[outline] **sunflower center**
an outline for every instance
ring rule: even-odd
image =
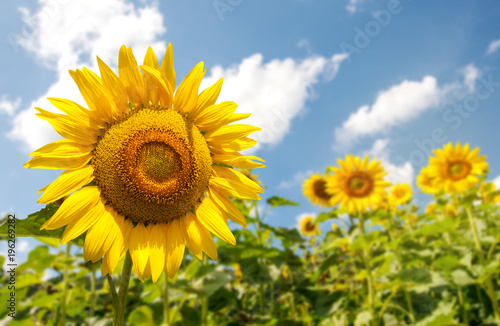
[[[95,180],[101,191],[101,194],[115,210],[135,222],[165,222],[184,215],[203,199],[210,178],[212,161],[206,141],[196,126],[175,111],[152,106],[131,112],[127,118],[114,124],[107,129],[95,150],[91,162],[95,169]]]
[[[314,194],[318,197],[322,199],[327,200],[331,199],[332,195],[327,193],[326,190],[326,181],[321,179],[317,180],[313,183],[313,188]]]
[[[347,191],[350,196],[357,197],[363,197],[369,194],[373,188],[373,182],[371,178],[367,175],[363,173],[359,173],[350,177],[347,181]]]
[[[401,189],[396,189],[394,193],[394,195],[398,198],[403,198],[405,196],[406,192],[405,190]]]
[[[145,144],[139,149],[137,157],[138,159],[138,167],[145,176],[150,178],[157,182],[163,182],[168,180],[175,176],[182,168],[182,164],[180,156],[174,149],[165,143],[157,142],[151,142]]]
[[[448,168],[448,172],[451,178],[455,180],[459,180],[464,178],[470,174],[471,168],[470,164],[468,162],[460,161],[456,161],[458,162],[453,162],[449,163]]]
[[[309,231],[313,231],[315,228],[314,222],[313,224],[312,221],[309,221],[306,225],[306,230]]]

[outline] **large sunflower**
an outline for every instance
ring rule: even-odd
[[[341,208],[347,209],[349,213],[354,214],[361,211],[365,211],[369,208],[379,205],[387,194],[385,188],[391,184],[382,178],[387,174],[379,161],[375,159],[370,161],[367,155],[362,161],[359,157],[352,155],[347,155],[345,160],[338,159],[339,168],[333,167],[334,174],[327,176],[327,191],[335,195],[332,201],[336,204],[340,203]]]
[[[455,147],[449,142],[443,149],[434,150],[435,156],[430,157],[429,172],[429,177],[434,178],[433,183],[435,187],[448,193],[458,193],[463,192],[470,188],[475,186],[479,181],[479,176],[487,172],[488,166],[485,156],[478,156],[479,152],[479,148],[469,150],[469,144],[462,145],[458,142]]]
[[[308,198],[311,203],[318,205],[321,207],[331,207],[335,205],[332,202],[333,195],[326,191],[326,178],[317,173],[311,175],[309,179],[304,180],[303,187],[303,192],[304,196]]]
[[[152,49],[148,48],[143,65],[139,67],[130,47],[122,46],[119,53],[118,76],[97,57],[101,78],[86,68],[70,72],[89,108],[85,108],[67,99],[49,98],[50,102],[67,115],[57,114],[37,108],[39,117],[48,121],[64,139],[53,142],[30,154],[34,157],[23,167],[65,170],[58,178],[42,190],[38,203],[49,203],[70,194],[57,211],[41,228],[49,230],[66,226],[62,240],[63,244],[87,231],[84,247],[84,259],[95,262],[103,257],[101,275],[111,273],[126,252],[130,252],[135,272],[141,281],[151,276],[155,283],[163,270],[171,278],[175,275],[182,261],[186,245],[197,258],[202,259],[203,251],[214,260],[218,258],[211,232],[227,242],[234,245],[235,239],[228,227],[228,218],[246,227],[246,220],[228,197],[260,199],[257,193],[263,192],[260,186],[233,167],[246,169],[264,167],[257,157],[241,155],[238,151],[252,147],[256,142],[246,136],[260,129],[249,125],[230,123],[246,118],[249,114],[234,113],[237,106],[233,101],[215,104],[221,88],[222,79],[198,95],[199,86],[205,73],[202,62],[196,65],[176,89],[176,77],[173,65],[172,47],[170,43],[160,67]]]

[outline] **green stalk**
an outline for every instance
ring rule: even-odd
[[[95,312],[96,296],[96,280],[95,271],[92,267],[90,282],[91,282],[90,295],[90,317],[93,317]]]
[[[471,208],[467,205],[466,209],[471,229],[472,229],[475,241],[476,250],[481,264],[484,268],[486,266],[486,262],[483,253],[480,241],[479,234],[477,230],[475,219],[471,212]],[[491,277],[487,277],[485,281],[486,292],[490,299],[492,303],[495,316],[498,325],[500,325],[500,311],[497,299],[496,300],[495,290],[492,282]]]
[[[404,291],[405,295],[405,299],[406,299],[409,311],[409,316],[413,325],[415,323],[415,319],[414,312],[412,304],[411,297],[409,293],[405,287]]]
[[[63,277],[63,288],[61,306],[61,313],[59,321],[60,326],[64,326],[66,321],[66,306],[68,287],[69,272],[70,258],[70,250],[71,244],[69,241],[66,245],[65,260],[64,264]]]
[[[170,322],[169,305],[170,307],[169,297],[168,278],[168,277],[165,273],[164,278],[164,291],[163,296],[164,296],[163,300],[164,310],[164,325],[169,326]]]
[[[377,326],[379,322],[378,321],[378,316],[376,315],[375,302],[375,293],[373,277],[371,269],[371,248],[364,248],[362,252],[362,257],[367,273],[368,298],[368,305],[370,309],[372,315],[374,319],[374,325]],[[364,217],[362,213],[363,212],[359,212],[359,225],[362,236],[365,237],[366,234]]]
[[[462,315],[463,321],[465,324],[469,324],[468,313],[467,307],[465,305],[465,301],[463,293],[462,288],[461,286],[458,286],[458,288],[459,302],[462,308]]]
[[[208,318],[208,298],[205,296],[201,296],[200,301],[201,299],[202,309],[202,325],[207,326],[208,324],[207,322]],[[205,253],[203,257],[202,265],[207,265],[208,263],[208,259]]]
[[[113,326],[124,326],[124,319],[125,307],[128,289],[132,267],[132,262],[129,251],[127,251],[124,262],[120,283],[118,295],[116,291],[114,284],[110,275],[108,273],[107,277],[110,287],[111,292],[114,311]]]

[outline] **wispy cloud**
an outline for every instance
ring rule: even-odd
[[[487,55],[494,54],[500,47],[500,39],[495,40],[491,41],[487,49],[486,53]]]
[[[384,167],[389,174],[384,178],[393,184],[400,183],[407,183],[411,185],[414,179],[415,172],[412,164],[408,161],[403,163],[399,165],[395,163],[390,160],[390,150],[389,146],[390,142],[389,139],[379,139],[374,142],[372,148],[367,152],[371,157],[379,159]]]

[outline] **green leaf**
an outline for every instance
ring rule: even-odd
[[[128,318],[128,322],[130,325],[145,326],[149,325],[153,325],[155,324],[153,316],[153,312],[151,308],[149,306],[143,305],[133,310],[130,314]]]
[[[56,212],[59,206],[55,204],[51,203],[46,206],[46,207],[35,213],[30,214],[26,219],[15,219],[15,233],[16,237],[35,237],[56,238],[61,239],[63,234],[64,228],[60,228],[55,230],[40,230],[41,226]],[[9,220],[0,226],[0,236],[8,236],[8,230]]]
[[[231,281],[232,279],[231,275],[223,272],[213,272],[213,273],[206,275],[202,283],[202,287],[200,290],[200,295],[205,296],[210,296],[222,287]]]
[[[267,202],[272,208],[280,206],[300,206],[300,204],[296,202],[288,200],[288,199],[282,197],[276,196],[274,196],[267,199]]]
[[[398,273],[393,275],[393,278],[395,278],[406,283],[415,283],[424,284],[431,283],[432,281],[432,276],[427,269],[421,268],[411,268],[413,269],[408,269],[401,271]]]
[[[329,212],[322,212],[316,216],[315,223],[321,223],[328,220],[329,219],[334,219],[338,218],[338,215],[336,211],[333,211]]]
[[[452,274],[452,278],[454,283],[460,286],[465,286],[470,285],[476,283],[476,281],[472,278],[463,270],[457,269],[459,270],[455,270]]]
[[[419,322],[414,325],[417,326],[435,326],[452,325],[456,324],[453,318],[455,314],[453,307],[455,303],[440,302],[437,309],[429,316],[423,319]]]

